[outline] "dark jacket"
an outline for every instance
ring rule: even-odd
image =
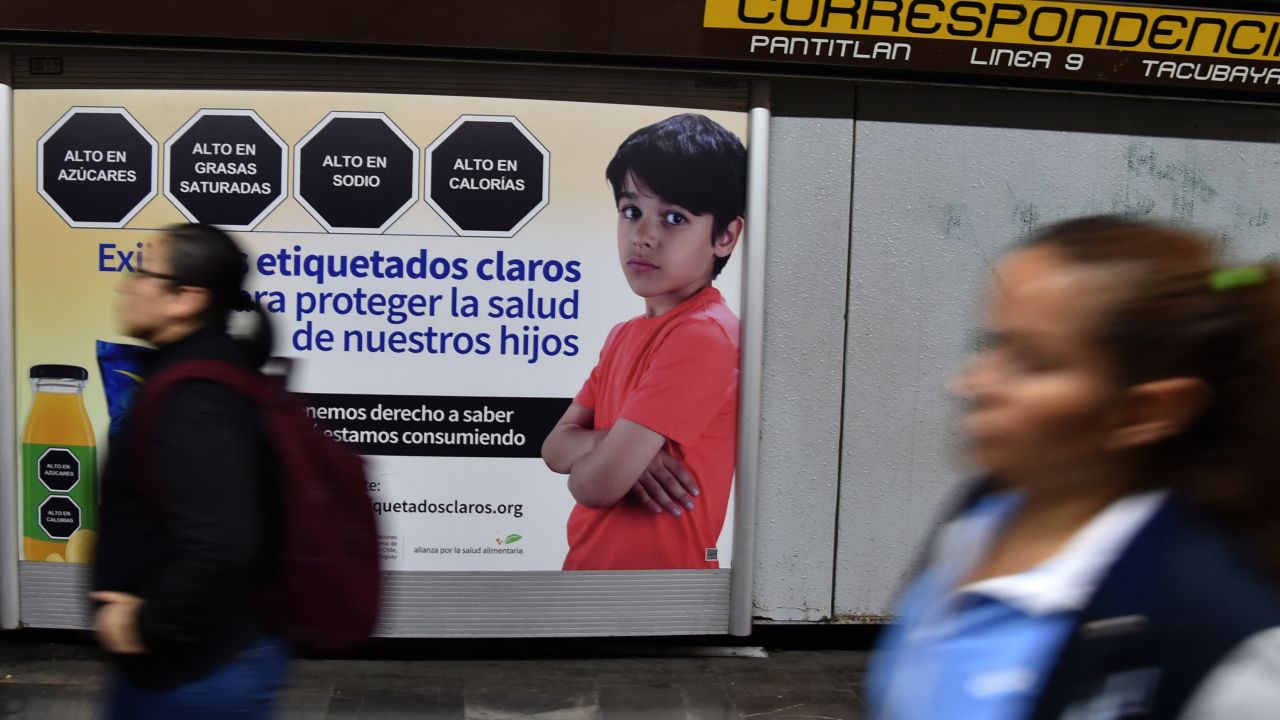
[[[109,452],[102,482],[101,535],[94,581],[94,589],[129,592],[145,598],[138,624],[147,654],[113,657],[124,677],[142,687],[169,688],[204,677],[270,630],[257,599],[275,571],[279,553],[278,517],[280,504],[274,461],[254,406],[232,390],[204,380],[180,383],[163,401],[143,444],[149,473],[139,475],[131,420],[109,439]],[[156,351],[148,371],[152,374],[183,360],[213,359],[255,368],[249,353],[222,331],[206,328]]]
[[[1173,719],[1179,716],[1204,681],[1237,649],[1266,630],[1280,626],[1280,592],[1262,572],[1247,561],[1245,552],[1218,527],[1173,495],[1135,535],[1098,584],[1053,663],[1031,714],[1032,719],[1079,718]],[[978,478],[963,486],[945,516],[954,519],[999,487],[989,478]],[[922,558],[917,564],[917,574],[926,564]],[[927,545],[936,545],[937,533]]]
[[[1223,533],[1178,500],[1171,497],[1131,541],[1094,592],[1050,672],[1032,717],[1038,718],[1083,717],[1176,718],[1203,681],[1234,650],[1264,630],[1280,626],[1280,602],[1274,587]],[[1100,708],[1120,708],[1127,712],[1108,715]]]

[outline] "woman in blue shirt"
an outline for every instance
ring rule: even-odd
[[[1211,242],[1189,232],[1119,218],[1097,217],[1061,222],[1032,237],[1004,258],[995,269],[985,320],[989,342],[957,379],[955,391],[967,405],[963,426],[974,462],[988,474],[959,514],[938,532],[924,568],[899,600],[899,624],[886,631],[867,681],[873,715],[882,718],[1269,718],[1280,702],[1280,607],[1275,590],[1280,567],[1280,464],[1271,455],[1280,443],[1280,279],[1270,266],[1219,269]]]

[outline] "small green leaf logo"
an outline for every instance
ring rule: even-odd
[[[513,544],[517,542],[522,539],[522,536],[517,534],[508,535],[504,541],[504,544],[508,545]]]

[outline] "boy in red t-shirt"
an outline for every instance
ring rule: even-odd
[[[568,486],[577,502],[569,519],[566,570],[702,569],[719,567],[716,546],[725,519],[735,466],[739,360],[738,320],[711,283],[733,252],[744,228],[746,149],[737,137],[705,116],[685,113],[640,129],[625,140],[605,170],[617,203],[617,241],[622,270],[631,289],[645,300],[645,314],[613,327],[591,376],[541,448],[548,468],[569,476]]]

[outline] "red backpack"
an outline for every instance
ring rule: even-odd
[[[296,646],[327,651],[352,646],[367,640],[376,623],[382,584],[375,514],[368,493],[363,461],[354,451],[320,432],[309,418],[301,401],[285,389],[285,378],[263,375],[230,363],[208,360],[179,362],[149,378],[139,394],[131,418],[135,459],[146,458],[145,439],[163,399],[180,382],[209,379],[251,399],[257,407],[279,467],[281,496],[291,507],[284,515],[278,576],[266,592],[265,607],[270,617]],[[156,489],[140,461],[136,466],[143,485]]]

